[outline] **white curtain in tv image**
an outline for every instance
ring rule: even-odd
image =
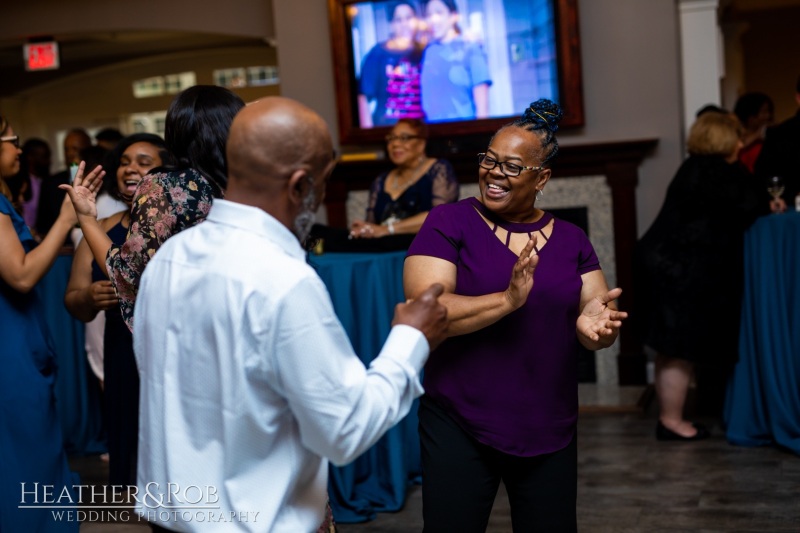
[[[559,99],[553,0],[382,0],[352,3],[347,8],[350,27],[353,73],[358,93],[359,127],[366,128],[391,125],[401,118],[420,118],[432,123],[503,117],[518,115],[533,101],[539,98]]]

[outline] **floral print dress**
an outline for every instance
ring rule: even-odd
[[[143,178],[138,187],[131,208],[131,223],[125,243],[120,246],[112,245],[106,258],[106,264],[110,279],[115,288],[119,300],[123,318],[129,329],[133,329],[134,306],[141,277],[146,265],[163,243],[172,236],[204,220],[209,212],[214,197],[222,197],[221,189],[195,169],[187,168],[149,174]]]

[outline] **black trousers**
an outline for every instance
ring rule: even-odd
[[[577,462],[577,443],[575,437],[565,449],[548,454],[531,457],[520,457],[507,454],[480,443],[468,434],[432,400],[422,397],[419,411],[419,431],[421,444],[423,479],[422,486],[424,533],[485,533],[501,479],[508,491],[513,532],[576,532]]]
[[[104,362],[106,422],[109,459],[109,485],[136,485],[138,442],[138,423],[140,390],[140,381],[133,348],[132,334],[125,324],[118,309],[111,309],[106,314],[106,324],[104,334]]]

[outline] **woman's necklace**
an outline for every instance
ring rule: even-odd
[[[392,188],[396,190],[404,188],[410,184],[417,175],[423,166],[427,159],[425,156],[421,156],[419,161],[417,165],[409,175],[409,177],[402,180],[402,184],[400,181],[400,173],[396,168],[393,177],[392,184]]]

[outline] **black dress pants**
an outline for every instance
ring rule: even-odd
[[[548,532],[577,532],[576,508],[577,486],[577,445],[575,437],[566,448],[552,453],[531,457],[520,457],[507,454],[480,443],[468,434],[432,400],[424,396],[420,401],[419,418],[423,479],[422,486],[424,533],[481,533],[485,532],[501,479],[508,493],[514,533],[541,531]]]
[[[106,323],[104,335],[104,362],[106,422],[109,458],[109,485],[136,485],[138,441],[138,424],[140,389],[140,381],[134,353],[132,335],[122,318],[119,308],[106,311]]]

